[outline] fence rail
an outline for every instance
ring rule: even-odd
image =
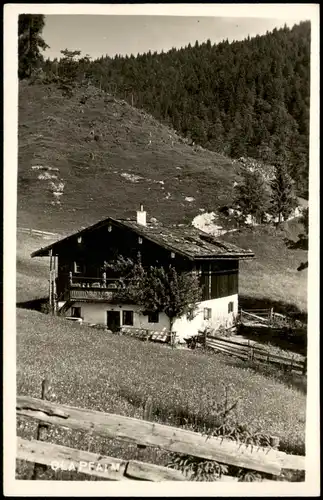
[[[234,356],[247,360],[263,362],[281,366],[285,368],[305,374],[307,365],[306,358],[302,361],[291,358],[270,353],[268,350],[250,345],[243,344],[226,339],[222,337],[212,336],[207,336],[205,343],[206,347]]]
[[[245,319],[250,322],[261,321],[271,325],[276,322],[277,319],[279,323],[286,322],[288,323],[291,320],[296,320],[292,317],[298,315],[298,313],[289,313],[289,316],[280,313],[274,312],[273,308],[265,309],[245,309],[239,308],[239,314],[241,322]],[[302,321],[298,320],[299,323],[305,323]]]
[[[29,228],[18,227],[17,230],[19,232],[31,234],[33,234],[47,236],[59,237],[60,235],[57,233],[50,232]]]
[[[195,432],[154,422],[117,415],[63,405],[27,396],[17,396],[16,409],[18,415],[31,418],[47,424],[57,425],[72,429],[88,431],[106,438],[112,438],[136,444],[163,449],[170,452],[175,452],[215,461],[257,471],[279,476],[283,469],[305,470],[305,457],[289,455],[273,448],[258,447],[239,443],[235,441],[213,437],[206,437]],[[18,439],[17,458],[47,465],[49,460],[64,458],[68,461],[93,458],[92,462],[99,460],[95,455],[85,452],[37,441],[26,441]],[[128,461],[130,465],[125,467],[124,462],[110,457],[100,457],[104,463],[119,463],[119,469],[124,472],[119,474],[115,480],[120,480],[129,474],[129,469],[133,471],[133,478],[141,475],[140,479],[151,480],[163,480],[171,478],[177,480],[181,479],[178,472],[167,468],[157,468],[149,464]],[[110,468],[109,473],[118,472]]]
[[[272,319],[272,310],[252,311],[248,311],[240,309],[240,319],[242,323],[244,318],[245,318],[250,321],[264,322],[268,324]]]
[[[186,479],[179,471],[164,467],[132,460],[128,461],[112,457],[104,456],[86,451],[71,448],[64,446],[36,440],[25,440],[17,437],[17,457],[18,459],[47,466],[53,466],[53,464],[61,470],[74,471],[104,479],[116,481],[125,480],[137,480],[162,481],[169,480],[182,481]],[[89,466],[92,462],[93,466]]]
[[[105,288],[113,286],[114,290],[115,289],[122,285],[122,281],[118,278],[95,277],[80,276],[73,275],[70,271],[69,278],[70,286],[74,287],[72,286],[83,288]],[[125,283],[128,280],[124,280]]]

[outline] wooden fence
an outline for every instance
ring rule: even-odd
[[[287,357],[273,354],[264,348],[256,347],[249,343],[245,344],[226,339],[222,337],[212,336],[207,336],[205,342],[205,346],[220,352],[243,359],[252,361],[269,363],[291,371],[301,372],[302,374],[306,374],[307,365],[306,358],[302,361]]]
[[[239,312],[240,320],[243,324],[244,321],[251,322],[265,323],[267,324],[273,321],[274,313],[272,307],[271,309],[256,309],[250,310],[240,309],[240,314]]]
[[[17,230],[18,232],[27,233],[33,235],[33,234],[36,235],[40,236],[59,237],[59,234],[45,231],[38,230],[30,228],[26,228],[18,227]]]
[[[239,318],[242,324],[245,322],[250,323],[262,323],[270,326],[276,323],[280,324],[283,323],[288,323],[292,320],[293,321],[298,321],[299,325],[306,326],[302,321],[295,320],[295,316],[298,313],[290,313],[289,317],[283,314],[275,312],[273,308],[265,309],[255,309],[249,310],[240,308],[239,313]]]
[[[290,371],[300,372],[305,375],[307,371],[307,359],[301,360],[290,357],[273,354],[266,348],[256,347],[248,341],[248,344],[244,344],[218,336],[200,332],[197,337],[197,341],[202,343],[206,347],[225,354],[256,362],[268,363]],[[165,343],[168,342],[174,347],[176,338],[176,332],[172,332],[172,336],[169,331],[162,332],[145,329],[130,327],[122,327],[119,334],[133,337],[145,341],[157,341]],[[255,317],[257,321],[263,321],[267,322],[271,320],[275,314],[271,308],[266,310],[256,310],[255,314],[244,310],[240,312],[249,315],[252,319]],[[262,313],[263,317],[258,317],[259,312]],[[279,316],[284,318],[283,314]]]
[[[50,424],[72,429],[87,431],[106,438],[111,438],[136,444],[142,447],[155,447],[168,451],[214,461],[276,476],[280,476],[284,469],[305,471],[305,457],[289,455],[274,448],[265,448],[242,444],[235,441],[213,437],[207,437],[195,432],[154,422],[68,406],[26,396],[18,396],[16,405],[17,415],[39,420],[39,427]],[[46,442],[38,431],[36,440],[27,440],[17,437],[17,459],[52,467],[54,462],[63,470],[75,471],[105,479],[117,481],[123,480],[178,481],[189,480],[180,471],[134,460],[123,460]],[[227,481],[238,481],[235,477],[223,476],[218,480]]]

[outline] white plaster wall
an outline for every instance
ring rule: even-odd
[[[120,321],[122,327],[122,310],[130,310],[134,311],[134,321],[133,328],[144,328],[158,331],[169,330],[170,326],[168,317],[163,313],[159,314],[159,323],[148,323],[148,316],[141,314],[137,305],[120,305],[110,304],[106,302],[99,302],[95,303],[85,302],[75,302],[72,307],[81,307],[81,315],[84,322],[105,325],[107,324],[107,311],[120,311]],[[71,313],[71,309],[68,309],[65,315],[70,317]]]
[[[238,294],[213,300],[202,301],[195,312],[194,318],[191,321],[185,316],[176,320],[173,326],[173,331],[177,333],[176,338],[179,342],[184,342],[183,338],[187,338],[198,333],[198,331],[208,327],[216,330],[220,327],[231,327],[238,312]],[[148,323],[148,316],[141,314],[137,305],[117,305],[104,302],[91,303],[83,302],[77,302],[72,305],[76,307],[81,307],[81,315],[84,322],[107,325],[107,310],[120,311],[120,320],[122,326],[122,310],[130,310],[134,311],[134,328],[143,328],[158,331],[162,331],[169,330],[170,326],[169,320],[165,313],[159,313],[159,323]],[[204,319],[204,308],[211,308],[211,319]],[[228,306],[229,302],[233,302],[233,312],[228,313]],[[66,316],[71,316],[71,309],[66,311]]]
[[[208,327],[216,330],[217,329],[222,326],[228,328],[234,325],[234,320],[238,313],[238,293],[230,296],[221,298],[202,301],[195,312],[193,320],[189,321],[185,315],[175,321],[173,328],[177,335],[176,336],[178,340],[182,342],[184,338],[189,337],[198,333],[198,330],[203,330]],[[207,320],[204,317],[204,311],[205,307],[211,309],[211,318]],[[228,313],[228,306],[229,302],[233,302],[233,312]]]

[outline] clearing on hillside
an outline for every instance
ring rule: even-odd
[[[150,215],[166,223],[191,221],[200,209],[211,210],[228,202],[233,183],[237,176],[238,168],[230,159],[216,153],[187,145],[173,130],[169,129],[144,112],[93,87],[77,90],[71,98],[63,97],[60,90],[54,85],[31,85],[21,82],[19,92],[19,157],[18,180],[18,225],[41,229],[55,228],[55,231],[70,231],[78,227],[88,225],[109,214],[113,217],[128,217],[139,204],[144,203]],[[88,96],[85,105],[82,98],[85,92]]]

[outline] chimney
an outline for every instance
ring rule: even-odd
[[[146,211],[143,210],[143,206],[141,203],[140,208],[140,209],[141,210],[137,211],[137,223],[141,225],[146,226]]]

